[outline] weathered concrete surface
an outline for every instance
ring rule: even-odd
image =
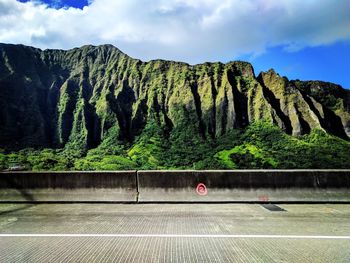
[[[301,262],[350,262],[349,239],[336,239],[308,238],[296,239],[288,237],[274,238],[257,238],[252,235],[268,235],[343,236],[350,236],[350,205],[339,204],[305,205],[280,205],[286,212],[271,212],[257,204],[56,204],[0,204],[0,234],[103,234],[96,237],[0,237],[0,262],[153,262]],[[216,235],[245,234],[251,237],[241,237],[223,238]],[[105,234],[134,234],[134,237],[109,237]],[[150,236],[153,234],[176,234],[181,236]],[[205,237],[187,237],[182,235],[213,235]]]
[[[117,172],[20,172],[0,173],[0,201],[27,202],[62,202],[66,201],[71,202],[77,201],[81,202],[90,201],[96,201],[101,202],[105,201],[126,202],[136,202],[137,195],[136,180],[136,171],[119,171]]]
[[[20,172],[0,173],[0,201],[15,202],[166,202],[350,202],[350,170],[235,170],[231,171],[136,171],[97,172]]]
[[[138,171],[139,202],[246,202],[350,202],[350,170],[233,170],[231,171]],[[204,184],[207,190],[202,193],[197,191],[198,184]]]

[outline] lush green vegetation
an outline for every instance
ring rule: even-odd
[[[346,133],[350,118],[349,91],[335,84],[317,81],[290,81],[271,70],[255,76],[253,66],[246,62],[238,61],[226,63],[205,63],[192,66],[184,63],[159,60],[144,62],[129,57],[110,45],[84,47],[66,51],[37,49],[20,45],[0,44],[0,66],[0,85],[2,90],[0,94],[0,147],[7,150],[0,150],[0,169],[24,167],[29,170],[109,170],[132,169],[196,169],[301,168],[350,168],[350,148]],[[291,137],[270,123],[275,122],[288,133],[297,134],[312,133],[299,137]],[[253,123],[246,128],[248,121]]]
[[[173,129],[170,135],[154,123],[150,122],[142,133],[132,145],[114,140],[114,135],[106,138],[100,146],[85,153],[67,145],[64,149],[26,149],[16,152],[10,152],[0,151],[0,168],[5,169],[15,165],[23,166],[30,170],[114,170],[137,169],[231,169],[290,168],[294,169],[301,168],[350,168],[350,142],[328,134],[320,130],[313,130],[310,134],[298,137],[294,137],[286,134],[277,127],[265,122],[252,123],[247,129],[232,131],[217,139],[203,138],[190,132],[193,127],[180,126]]]

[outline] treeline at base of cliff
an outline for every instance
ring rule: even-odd
[[[162,131],[155,126],[150,125],[146,133],[139,137],[133,145],[115,145],[112,140],[105,142],[98,147],[90,150],[85,154],[73,148],[35,150],[30,148],[6,154],[4,150],[0,154],[0,167],[4,169],[14,165],[23,167],[28,170],[117,170],[140,169],[265,169],[340,168],[350,168],[350,142],[328,134],[321,130],[314,130],[309,134],[295,137],[286,134],[278,127],[265,122],[255,122],[244,130],[235,130],[227,134],[218,140],[205,140],[184,130],[167,138]]]
[[[319,81],[290,80],[271,70],[256,75],[251,64],[242,61],[206,63],[195,65],[172,61],[156,60],[145,62],[130,57],[111,45],[89,46],[67,50],[42,50],[28,46],[0,44],[0,150],[0,169],[15,167],[37,170],[108,170],[131,169],[229,169],[262,168],[350,168],[350,91],[336,84]]]

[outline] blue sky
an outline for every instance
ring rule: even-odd
[[[89,1],[87,0],[44,0],[40,2],[47,4],[50,7],[58,9],[61,8],[73,7],[76,8],[83,9],[84,6],[88,6],[89,5]],[[30,0],[19,0],[19,2],[23,2],[23,3],[32,1]]]
[[[259,56],[253,57],[249,56],[243,56],[239,58],[251,62],[254,66],[256,73],[267,70],[272,67],[281,75],[288,76],[289,79],[314,80],[321,80],[339,84],[346,88],[350,89],[350,42],[338,42],[333,44],[315,47],[307,47],[301,50],[294,52],[287,52],[281,46],[268,49],[266,52]]]
[[[131,56],[146,61],[157,58],[182,61],[194,64],[209,61],[218,61],[245,60],[252,63],[257,73],[273,68],[279,73],[291,79],[312,80],[321,80],[337,83],[346,88],[350,88],[350,0],[344,0],[213,0],[19,0],[0,0],[0,42],[9,43],[18,43],[35,46],[43,49],[50,48],[68,49],[88,44],[112,44]]]

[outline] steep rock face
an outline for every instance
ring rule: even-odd
[[[62,147],[68,144],[80,148],[87,149],[96,147],[107,137],[117,141],[132,142],[136,136],[141,134],[149,121],[155,121],[168,135],[175,127],[191,127],[193,134],[197,134],[204,138],[218,138],[231,130],[245,127],[255,120],[267,120],[280,126],[286,133],[297,135],[308,133],[313,129],[318,128],[343,138],[350,137],[350,92],[330,83],[292,81],[280,76],[272,70],[260,73],[256,78],[253,69],[249,63],[237,61],[225,64],[219,63],[206,63],[193,66],[183,63],[169,61],[155,60],[146,63],[129,57],[113,46],[85,46],[67,51],[57,50],[41,50],[20,45],[0,44],[0,148],[50,147]]]
[[[271,105],[274,108],[279,119],[280,126],[285,127],[286,132],[295,135],[299,135],[309,133],[311,129],[322,128],[319,120],[316,114],[304,98],[301,92],[285,78],[281,77],[272,70],[265,73],[263,71],[258,78]]]

